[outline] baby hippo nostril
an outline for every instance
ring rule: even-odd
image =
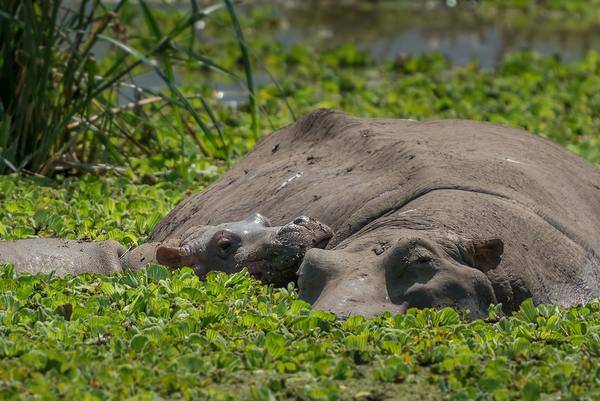
[[[277,240],[287,246],[293,245],[298,251],[303,252],[310,248],[325,248],[329,240],[332,236],[332,232],[330,228],[317,220],[303,215],[295,218],[291,221],[280,228],[277,234]]]
[[[296,217],[293,221],[293,224],[299,225],[306,224],[309,222],[309,218],[305,216],[298,216],[300,217]]]

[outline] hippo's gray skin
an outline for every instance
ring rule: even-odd
[[[50,239],[36,239],[0,242],[0,263],[12,263],[18,273],[46,273],[53,272],[58,275],[89,273],[107,274],[125,269],[136,269],[151,263],[159,263],[171,267],[191,266],[202,279],[210,269],[231,272],[239,271],[244,267],[262,281],[281,286],[295,280],[297,271],[306,251],[312,247],[324,247],[333,234],[328,227],[311,218],[300,216],[280,227],[272,227],[264,216],[256,213],[241,221],[216,225],[192,226],[179,235],[171,237],[164,241],[147,243],[128,251],[115,241],[101,241],[89,242],[74,240]]]
[[[54,239],[29,239],[15,241],[0,241],[0,263],[7,263],[14,264],[17,272],[25,272],[33,274],[53,272],[58,275],[90,273],[108,274],[123,270],[120,258],[127,250],[114,240],[89,242],[78,240]]]
[[[149,239],[158,243],[180,236],[192,227],[236,221],[253,212],[265,213],[276,225],[289,221],[290,217],[305,214],[325,223],[334,231],[326,249],[308,249],[300,268],[298,283],[301,297],[317,307],[342,315],[355,314],[372,315],[383,311],[402,312],[408,307],[449,306],[471,310],[473,317],[485,314],[490,303],[502,302],[505,313],[514,309],[528,296],[538,303],[553,303],[564,306],[582,303],[600,295],[600,170],[552,142],[518,129],[481,122],[454,120],[416,122],[407,120],[354,118],[339,112],[319,110],[265,138],[227,174],[205,190],[182,201],[157,227]]]

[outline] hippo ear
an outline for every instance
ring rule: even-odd
[[[159,264],[172,268],[177,268],[190,265],[190,258],[187,252],[183,248],[179,247],[163,246],[159,246],[156,251],[156,259]]]
[[[504,245],[502,239],[489,239],[485,240],[475,240],[467,241],[465,245],[466,255],[467,262],[484,273],[497,267],[501,260],[504,249]]]
[[[244,220],[250,223],[253,223],[262,225],[266,227],[270,227],[272,225],[271,224],[268,218],[259,213],[253,213]]]

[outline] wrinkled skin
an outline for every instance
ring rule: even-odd
[[[325,247],[332,234],[330,228],[315,220],[301,215],[285,225],[272,227],[268,220],[260,214],[254,214],[244,220],[212,226],[206,225],[189,227],[179,238],[157,243],[145,244],[124,255],[123,263],[126,268],[138,268],[152,262],[156,262],[174,268],[190,265],[200,277],[204,278],[209,271],[216,270],[231,273],[239,271],[246,266],[251,274],[262,281],[282,286],[295,279],[297,270],[307,250],[314,247]]]

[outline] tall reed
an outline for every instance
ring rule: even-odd
[[[18,172],[51,175],[65,164],[85,169],[107,160],[118,166],[126,161],[127,155],[119,143],[149,154],[161,150],[151,148],[148,141],[134,132],[154,113],[166,107],[172,108],[176,120],[171,122],[182,135],[191,135],[201,151],[208,157],[227,159],[229,155],[227,139],[223,137],[209,103],[199,95],[201,107],[194,107],[175,84],[173,59],[193,60],[230,76],[237,76],[232,72],[218,65],[208,56],[196,53],[182,37],[200,20],[226,5],[231,14],[234,8],[229,1],[201,9],[192,0],[189,11],[170,30],[163,30],[146,1],[140,0],[133,5],[140,8],[144,23],[150,28],[151,35],[145,46],[136,48],[127,40],[126,29],[121,20],[121,12],[129,1],[122,0],[110,6],[99,0],[82,0],[78,2],[59,0],[0,0],[0,173]],[[135,87],[131,82],[131,75],[142,69],[154,71],[168,90],[156,91]],[[251,67],[237,18],[232,20],[244,57],[250,104],[254,104]],[[138,95],[132,104],[117,106],[119,89],[132,86]],[[99,61],[93,53],[102,42],[118,55]],[[252,120],[255,125],[258,118],[253,105]],[[188,118],[196,125],[189,127]]]

